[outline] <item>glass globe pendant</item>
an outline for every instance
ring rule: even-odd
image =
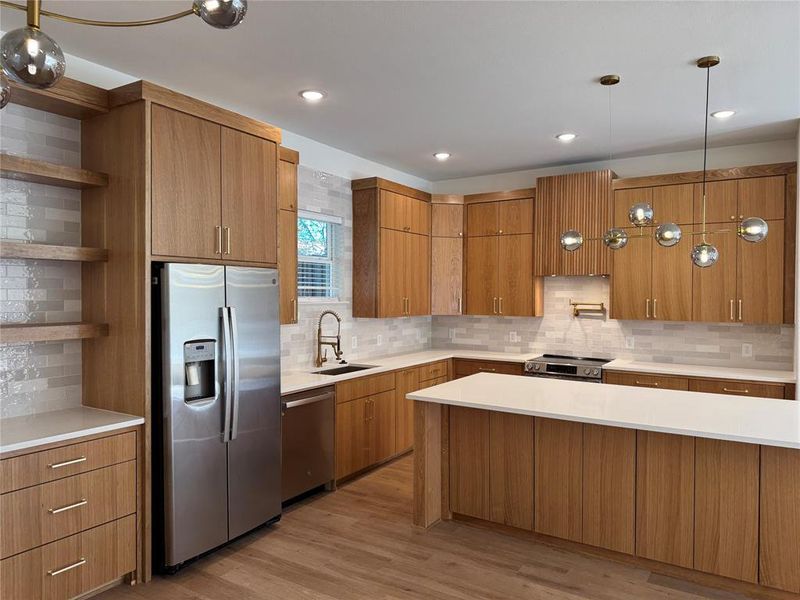
[[[583,235],[579,232],[574,230],[570,230],[563,233],[562,234],[560,239],[561,245],[564,250],[572,252],[578,250],[583,244]]]
[[[737,229],[737,233],[741,239],[748,242],[755,243],[763,241],[767,236],[769,227],[766,221],[759,217],[750,217],[743,220],[739,225]]]
[[[239,24],[244,18],[247,11],[247,0],[194,0],[193,5],[193,9],[194,13],[201,17],[206,23],[216,28],[223,29],[231,28]]]
[[[0,109],[4,108],[7,104],[10,98],[10,83],[4,73],[0,70]]]
[[[656,228],[655,237],[658,244],[663,247],[672,247],[680,242],[682,235],[682,230],[677,224],[671,223],[667,223],[661,225]]]
[[[37,27],[27,26],[6,33],[0,41],[0,66],[11,79],[27,86],[43,89],[53,86],[63,77],[65,70],[65,60],[63,52],[57,43]]]
[[[618,250],[624,248],[628,242],[628,234],[623,229],[613,228],[605,232],[602,239],[606,247],[613,250]]]
[[[652,224],[654,213],[652,207],[646,203],[639,203],[632,205],[629,211],[629,219],[632,224],[637,227],[644,227]]]
[[[719,257],[719,253],[717,249],[714,245],[703,242],[694,247],[692,250],[691,255],[694,265],[701,268],[709,267],[715,264]]]

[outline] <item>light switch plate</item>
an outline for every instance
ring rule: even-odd
[[[749,358],[753,356],[753,348],[751,343],[743,343],[742,346],[742,350],[741,352],[743,357]]]
[[[351,349],[357,349],[358,345],[357,338],[357,336],[352,336],[351,341]]]
[[[383,338],[381,334],[378,334],[376,338],[376,344],[379,346],[381,346],[383,342]]]
[[[625,339],[625,345],[626,349],[634,349],[635,347],[635,338],[632,336],[626,336]]]

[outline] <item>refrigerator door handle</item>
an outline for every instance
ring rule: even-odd
[[[228,307],[223,306],[219,308],[222,322],[223,336],[222,350],[224,369],[224,373],[222,389],[222,393],[224,417],[224,422],[222,434],[222,440],[225,444],[231,440],[232,392],[233,353],[230,321],[228,317]]]
[[[237,327],[236,309],[233,307],[228,307],[228,311],[231,330],[231,337],[233,354],[232,359],[233,366],[232,407],[232,412],[230,440],[236,440],[238,433],[239,411],[240,364],[238,326]]]

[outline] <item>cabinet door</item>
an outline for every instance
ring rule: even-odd
[[[796,593],[800,593],[800,533],[800,449],[761,446],[760,485],[760,527],[759,584]]]
[[[221,258],[221,173],[220,126],[193,116],[154,104],[152,108],[151,182],[152,196],[152,251],[153,255],[193,258]]]
[[[653,251],[652,228],[646,228],[644,239],[631,239],[625,248],[618,251],[612,252],[611,301],[611,317],[615,319],[636,320],[650,319],[652,315],[651,299],[652,275],[652,257]]]
[[[785,399],[785,386],[781,384],[759,382],[739,380],[699,379],[692,379],[689,383],[689,390],[693,391],[729,395],[746,396],[766,398]]]
[[[461,310],[463,266],[463,239],[458,237],[431,237],[431,314],[438,315],[456,315],[461,314]]]
[[[431,234],[437,237],[463,237],[464,221],[464,206],[461,204],[437,204],[431,206],[432,213]]]
[[[505,235],[498,237],[497,289],[498,297],[498,314],[506,316],[533,316],[533,242],[532,235],[527,235]]]
[[[614,194],[613,203],[613,223],[615,227],[627,228],[629,235],[635,235],[635,233],[629,219],[629,213],[630,209],[634,204],[645,203],[653,205],[653,188],[638,188],[634,189],[615,190]]]
[[[756,244],[737,239],[738,251],[738,262],[737,285],[738,292],[737,309],[737,320],[744,323],[765,324],[783,324],[784,276],[784,221],[769,221],[769,230],[766,239]]]
[[[451,406],[449,410],[449,460],[450,510],[454,513],[470,516],[486,520],[490,520],[490,415],[489,411]]]
[[[497,301],[498,275],[497,271],[499,242],[497,236],[467,238],[466,244],[466,314],[475,315],[491,315],[497,313]]]
[[[405,252],[406,256],[402,266],[405,279],[406,314],[414,316],[431,315],[430,304],[431,300],[430,287],[430,271],[431,267],[430,250],[430,236],[411,233],[405,233]]]
[[[336,461],[335,470],[337,479],[347,476],[367,467],[370,463],[370,435],[369,414],[365,397],[347,402],[337,404],[335,425],[336,435],[335,453]]]
[[[652,375],[639,373],[621,372],[604,371],[604,382],[608,384],[619,385],[624,385],[638,387],[646,387],[660,389],[680,390],[687,391],[689,388],[689,380],[685,377],[673,377],[661,375]]]
[[[388,458],[395,453],[396,437],[395,391],[391,390],[366,398],[368,417],[368,425],[369,465],[375,464]]]
[[[431,230],[431,206],[429,202],[424,201],[413,198],[406,197],[405,200],[407,215],[407,224],[409,232],[425,235],[429,235]]]
[[[738,180],[732,180],[706,182],[706,223],[728,223],[737,221],[738,209]],[[698,224],[702,223],[703,195],[702,184],[694,184],[694,223]]]
[[[528,530],[533,530],[534,506],[533,490],[534,462],[534,417],[496,412],[490,412],[490,512],[492,521],[510,526]]]
[[[406,395],[420,389],[418,368],[399,371],[396,375],[395,400],[395,410],[396,436],[395,453],[403,452],[413,447],[414,439],[414,430],[413,401],[406,399]]]
[[[296,323],[298,310],[297,301],[297,213],[289,210],[279,210],[279,264],[280,286],[280,324],[287,324]]]
[[[385,190],[380,190],[380,226],[384,228],[394,229],[400,231],[405,231],[408,225],[407,220],[407,208],[406,197],[391,191]]]
[[[499,229],[498,224],[498,202],[488,202],[486,203],[473,203],[467,205],[467,236],[483,236],[496,235]]]
[[[380,237],[379,267],[380,271],[379,282],[379,317],[392,317],[403,316],[405,312],[405,276],[406,236],[410,235],[397,230],[381,228],[379,233]]]
[[[719,258],[716,264],[707,268],[699,268],[691,266],[693,282],[693,301],[692,320],[710,322],[731,322],[736,320],[737,278],[737,236],[733,233],[707,234],[708,242],[715,245],[719,252]],[[690,258],[686,256],[686,252],[681,252],[681,258],[691,264]],[[691,243],[696,244],[702,240],[696,235]]]
[[[278,203],[280,209],[298,211],[297,197],[298,193],[297,186],[297,164],[287,161],[279,160],[278,183]]]
[[[654,187],[652,191],[652,204],[654,211],[654,225],[666,223],[690,224],[693,222],[694,184],[680,184]]]
[[[774,176],[770,177],[752,178],[738,180],[739,188],[738,194],[739,202],[738,220],[749,217],[757,216],[767,220],[773,219],[777,220],[784,219],[785,213],[785,176]]]
[[[671,247],[664,247],[651,241],[652,253],[652,298],[651,315],[653,319],[661,320],[688,321],[692,319],[693,298],[692,294],[693,270],[697,270],[687,254],[686,247],[683,242]],[[693,240],[691,224],[682,226],[684,239]],[[635,240],[631,243],[640,243]]]
[[[694,531],[695,439],[691,437],[643,431],[637,431],[636,556],[689,568],[693,566]]]
[[[518,200],[513,200],[498,202],[497,215],[497,221],[498,233],[503,235],[522,234],[533,234],[533,199],[520,199]]]
[[[277,264],[277,188],[276,177],[277,145],[273,142],[232,129],[222,127],[222,223],[224,230],[223,258],[232,260],[268,264]]]

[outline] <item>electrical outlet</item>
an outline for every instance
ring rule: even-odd
[[[351,341],[351,349],[357,349],[358,345],[358,343],[357,336],[352,336]]]
[[[749,358],[753,356],[753,351],[752,344],[750,343],[743,343],[742,345],[742,349],[741,351],[742,357],[745,357]]]
[[[456,329],[454,328],[450,328],[448,334],[449,340],[453,341],[454,339],[455,341],[456,333]]]
[[[625,339],[625,345],[626,349],[634,349],[635,345],[635,338],[632,336],[626,336]]]
[[[383,342],[383,338],[381,334],[378,334],[376,338],[376,344],[379,346],[381,346]]]
[[[519,341],[518,336],[516,331],[510,331],[509,334],[509,342],[517,342]]]

